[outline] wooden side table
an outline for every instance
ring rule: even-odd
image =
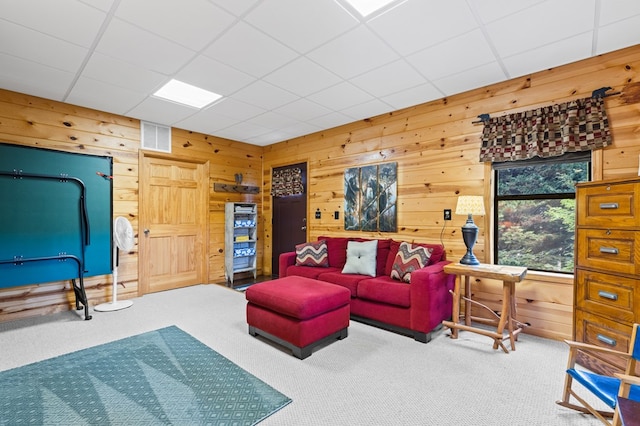
[[[452,321],[443,321],[443,325],[451,329],[451,338],[455,340],[458,336],[458,330],[470,331],[490,337],[494,340],[493,349],[502,348],[505,353],[509,352],[503,341],[509,338],[512,350],[515,350],[515,342],[517,335],[525,325],[517,321],[516,314],[515,283],[523,280],[527,272],[527,267],[522,267],[484,264],[476,265],[466,265],[458,263],[452,263],[443,267],[446,273],[457,275],[453,296],[453,310]],[[501,280],[503,284],[503,295],[501,311],[499,315],[487,306],[472,299],[470,276]],[[477,305],[489,311],[495,318],[488,319],[471,316],[471,304]],[[495,331],[485,329],[472,326],[473,321],[497,326]],[[464,324],[460,322],[460,299],[465,300]],[[461,281],[464,276],[464,295],[461,294]],[[505,336],[505,325],[508,331]]]

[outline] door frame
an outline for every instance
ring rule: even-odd
[[[147,220],[143,215],[144,210],[142,206],[145,196],[144,183],[142,178],[143,174],[144,160],[147,158],[152,158],[203,165],[205,169],[201,183],[209,199],[209,183],[210,179],[209,166],[209,160],[199,158],[175,155],[166,153],[139,149],[138,169],[138,187],[139,191],[138,196],[138,239],[139,243],[138,252],[138,296],[142,296],[150,293],[150,288],[147,275],[143,273],[143,266],[144,264],[142,244],[146,244],[145,240],[141,235]],[[208,206],[205,206],[207,220],[205,220],[204,229],[203,254],[200,260],[200,267],[203,272],[204,278],[208,283],[209,277],[210,230],[209,227],[210,217]]]

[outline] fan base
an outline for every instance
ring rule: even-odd
[[[132,306],[133,302],[128,300],[100,304],[94,307],[94,310],[100,312],[107,312],[119,310],[127,308]]]

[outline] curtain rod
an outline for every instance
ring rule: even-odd
[[[607,93],[606,92],[613,89],[610,87],[602,87],[597,89],[592,92],[592,98],[603,98],[621,94],[621,92]],[[480,119],[471,123],[474,124],[484,123],[488,122],[490,118],[490,114],[481,114],[476,117]]]

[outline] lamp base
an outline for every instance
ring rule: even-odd
[[[461,264],[470,265],[479,265],[480,263],[473,253],[473,252],[469,251],[460,259],[459,263]]]

